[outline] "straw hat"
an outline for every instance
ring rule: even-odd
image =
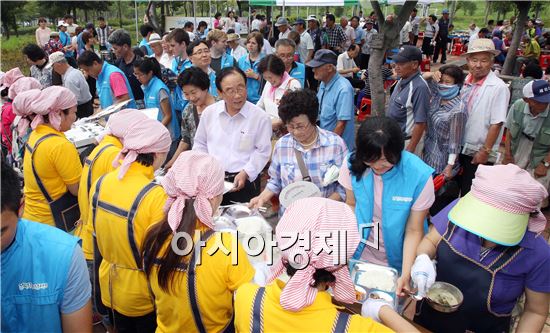
[[[501,51],[495,49],[495,45],[491,39],[484,38],[481,38],[474,40],[468,48],[467,55],[470,54],[485,52],[488,52],[494,55],[494,56],[498,56],[501,52]]]

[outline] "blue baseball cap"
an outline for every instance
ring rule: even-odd
[[[319,49],[315,54],[313,59],[306,64],[309,67],[316,68],[326,64],[330,64],[335,65],[337,64],[337,56],[333,51],[326,49]]]
[[[542,80],[538,79],[539,80],[534,80],[529,82],[524,86],[523,91],[523,95],[525,98],[532,99],[538,102],[543,103],[550,103],[550,84],[546,80]]]
[[[442,14],[449,14],[449,10],[447,9],[443,9],[442,12]]]
[[[421,62],[422,60],[422,51],[415,46],[409,45],[405,45],[398,49],[399,50],[398,54],[394,55],[393,57],[393,61],[397,63],[404,63],[412,61],[417,61]]]

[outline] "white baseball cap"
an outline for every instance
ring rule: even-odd
[[[45,68],[50,68],[54,65],[53,64],[61,61],[65,59],[65,56],[63,52],[58,51],[49,55],[48,62]]]

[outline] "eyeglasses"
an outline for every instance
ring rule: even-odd
[[[209,48],[206,48],[193,52],[192,56],[193,55],[197,55],[199,56],[205,54],[210,54],[210,50]]]
[[[238,87],[234,88],[230,88],[223,91],[223,94],[230,95],[230,96],[234,96],[238,94],[241,95],[245,93],[246,91],[246,87]]]
[[[299,131],[303,131],[310,127],[310,125],[309,123],[305,125],[301,124],[296,125],[296,126],[292,124],[286,124],[286,127],[289,132]]]

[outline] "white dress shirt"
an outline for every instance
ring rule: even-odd
[[[345,53],[340,54],[337,59],[337,71],[351,69],[357,67],[357,66],[353,58],[350,58],[348,52],[343,52]],[[353,77],[354,74],[351,72],[344,74],[339,74],[345,77]]]
[[[225,101],[221,101],[209,106],[203,111],[200,122],[195,135],[193,150],[205,152],[215,157],[223,165],[225,172],[234,173],[244,170],[247,174],[250,182],[254,181],[267,163],[271,155],[271,147],[272,126],[270,118],[262,109],[247,101],[239,112],[233,116],[228,115],[225,106]]]

